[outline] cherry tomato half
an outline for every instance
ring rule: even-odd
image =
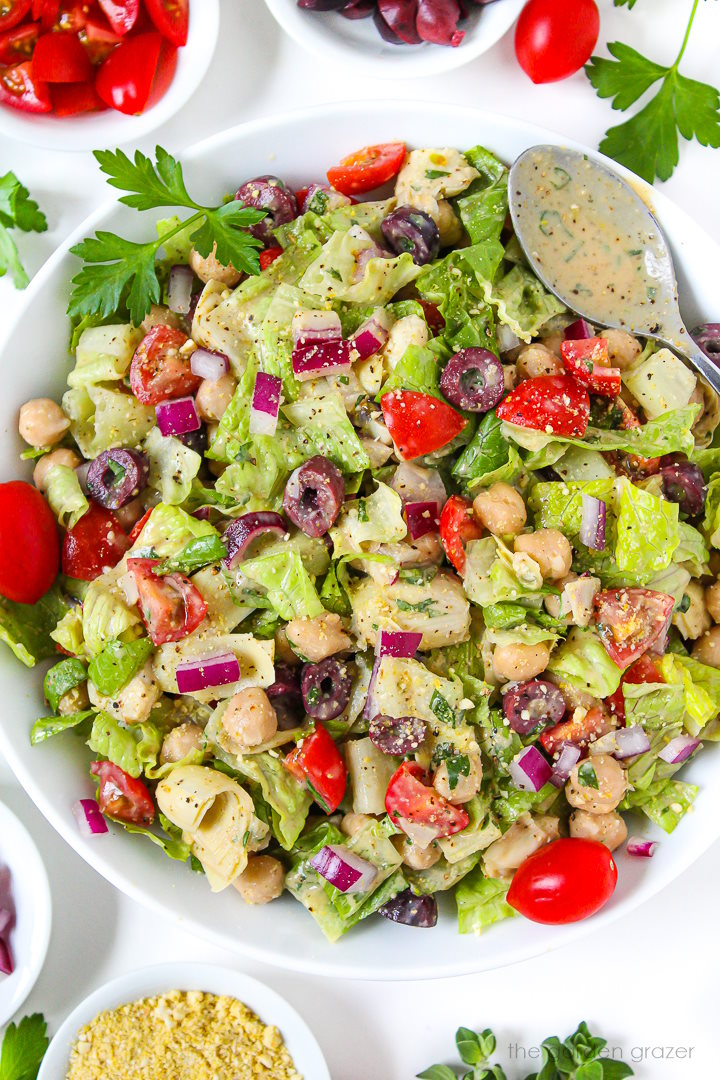
[[[470,541],[481,537],[483,530],[479,522],[474,518],[472,510],[472,502],[458,495],[453,495],[446,502],[441,513],[440,522],[440,534],[442,545],[449,560],[460,574],[464,573],[466,561],[465,544]]]
[[[40,32],[40,23],[27,23],[0,35],[0,64],[12,66],[27,60],[31,57]]]
[[[179,350],[189,340],[182,331],[163,325],[156,325],[146,334],[134,354],[130,370],[130,386],[136,398],[143,404],[154,405],[165,400],[184,396],[195,392],[203,381],[192,373],[189,358],[180,357]]]
[[[609,398],[617,398],[621,389],[621,373],[619,368],[611,367],[608,352],[607,341],[599,336],[592,338],[562,341],[561,352],[564,365],[568,374],[572,375],[591,392]]]
[[[469,823],[469,816],[462,807],[454,806],[438,793],[429,783],[429,776],[419,763],[404,761],[390,779],[385,796],[385,807],[392,821],[402,829],[405,822],[426,827],[435,833],[436,838],[452,835],[463,830]]]
[[[62,548],[62,571],[69,577],[87,581],[95,580],[105,569],[114,567],[121,559],[130,546],[130,542],[115,514],[91,501],[89,509],[79,520],[75,526],[67,531]]]
[[[344,797],[347,783],[347,770],[343,759],[334,741],[323,725],[317,722],[313,733],[302,740],[296,748],[284,758],[283,764],[301,783],[305,783],[316,801],[327,814],[335,811]]]
[[[112,30],[104,20],[88,17],[79,35],[81,41],[85,48],[93,64],[101,63],[121,41],[121,37]]]
[[[60,11],[60,0],[42,0],[42,6],[40,11],[41,29],[43,32],[52,30],[58,22]]]
[[[598,39],[600,24],[599,13],[595,0],[529,0],[520,15],[515,31],[515,52],[520,65],[534,83],[545,83],[563,79],[580,70],[590,57]]]
[[[605,704],[612,715],[618,718],[623,725],[625,724],[625,706],[622,688],[625,683],[634,685],[648,683],[663,684],[665,680],[650,657],[647,653],[642,656],[623,674],[620,686],[616,692],[605,700]]]
[[[19,24],[25,17],[31,9],[31,0],[0,0],[0,31],[8,30]]]
[[[635,661],[665,633],[675,602],[672,596],[644,588],[634,587],[606,590],[596,594],[594,602],[598,631],[609,656],[619,667],[626,668]]]
[[[14,66],[0,69],[0,103],[6,104],[25,112],[36,113],[47,113],[52,109],[48,87],[45,83],[35,80],[32,69],[32,61],[26,61]]]
[[[102,110],[105,106],[98,96],[93,84],[89,82],[63,84],[59,83],[52,86],[51,94],[54,112],[59,117],[64,117]]]
[[[262,250],[259,254],[259,262],[261,271],[266,270],[283,252],[283,248],[275,246]]]
[[[158,33],[147,33],[126,39],[106,57],[97,74],[96,89],[101,99],[109,106],[127,115],[136,115],[142,112],[148,103],[160,57],[162,38]]]
[[[617,867],[610,851],[605,845],[597,841],[578,838],[557,839],[531,856],[516,871],[507,894],[507,902],[521,914],[532,921],[555,925],[580,921],[596,913],[611,898],[617,883]]]
[[[142,558],[129,558],[127,564],[134,577],[138,593],[138,607],[149,635],[154,645],[159,646],[166,643],[182,640],[198,627],[207,613],[207,605],[197,589],[188,578],[177,572],[161,576],[154,573],[154,568],[161,560]]]
[[[97,802],[102,813],[121,821],[145,825],[151,825],[155,816],[155,808],[151,795],[143,782],[132,777],[118,766],[108,761],[92,762],[91,771],[99,780],[97,795]]]
[[[46,500],[34,486],[22,481],[12,481],[0,484],[0,594],[10,600],[27,604],[36,603],[52,585],[59,571],[60,547],[56,520]]]
[[[590,404],[588,392],[577,380],[567,375],[557,376],[541,376],[521,382],[497,407],[496,414],[500,419],[516,425],[552,434],[581,438],[586,432],[590,415]]]
[[[138,19],[139,7],[139,0],[99,0],[99,4],[106,16],[113,30],[118,34],[122,36],[128,33],[133,27]]]
[[[181,47],[187,44],[189,18],[189,0],[145,0],[145,7],[156,29],[175,46]]]
[[[571,744],[583,749],[592,741],[613,730],[616,725],[615,721],[598,706],[590,709],[583,715],[581,710],[577,714],[542,732],[540,736],[540,742],[544,749],[550,756],[554,756],[565,744]]]
[[[405,158],[406,148],[403,142],[396,142],[369,146],[353,153],[342,159],[339,165],[329,169],[327,173],[328,180],[332,187],[346,195],[365,193],[379,187],[388,181],[399,172]]]
[[[78,37],[71,32],[55,32],[47,34],[40,35],[32,58],[33,74],[35,78],[47,83],[80,83],[89,79],[92,73],[92,64]]]
[[[467,422],[463,417],[446,403],[430,395],[414,391],[399,390],[386,393],[381,400],[381,407],[386,425],[402,460],[409,460],[433,452],[448,444],[463,430]]]

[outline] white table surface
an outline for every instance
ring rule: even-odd
[[[260,978],[287,997],[313,1027],[326,1055],[334,1080],[406,1080],[434,1061],[452,1060],[454,1030],[460,1025],[495,1028],[505,1062],[509,1043],[521,1045],[507,1071],[512,1080],[538,1067],[535,1058],[522,1059],[547,1033],[567,1034],[583,1018],[607,1037],[617,1056],[634,1063],[637,1077],[657,1079],[717,1076],[717,972],[720,961],[716,895],[720,866],[720,844],[663,893],[605,933],[590,934],[582,945],[490,974],[415,984],[361,983],[304,977],[242,960],[177,929],[115,891],[55,835],[0,760],[0,798],[20,816],[37,840],[49,871],[54,899],[54,929],[46,967],[24,1011],[43,1010],[53,1031],[74,1004],[105,980],[141,965],[181,958],[233,964]],[[618,116],[598,100],[583,75],[551,86],[533,87],[515,64],[510,33],[490,53],[456,72],[426,80],[368,83],[331,64],[321,65],[283,35],[260,0],[224,0],[221,40],[213,67],[192,104],[141,148],[149,150],[156,140],[175,151],[210,133],[242,121],[324,101],[384,97],[500,107],[504,113],[535,121],[594,146]],[[50,229],[44,236],[23,238],[23,252],[29,271],[35,271],[54,248],[108,193],[90,156],[43,152],[6,139],[0,146],[0,174],[14,168],[48,214]],[[625,40],[659,60],[673,61],[691,0],[640,0],[633,12],[613,9],[611,0],[599,0],[603,19],[602,40]],[[663,189],[720,240],[720,152],[682,143],[680,168]],[[717,43],[720,38],[720,4],[703,3],[682,69],[695,78],[717,83]],[[0,280],[0,336],[19,298],[7,280]],[[417,949],[423,948],[423,933],[417,932]]]

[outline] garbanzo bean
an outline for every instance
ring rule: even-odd
[[[230,739],[240,751],[255,747],[265,742],[277,733],[278,726],[276,712],[264,690],[258,687],[247,687],[232,696],[222,716],[221,725]]]
[[[597,754],[584,761],[579,762],[573,769],[565,788],[566,796],[570,804],[579,809],[586,810],[591,814],[606,814],[614,810],[621,800],[627,788],[627,778],[624,768],[609,754]]]
[[[618,367],[623,371],[629,369],[642,353],[642,345],[636,337],[625,331],[617,329],[608,329],[603,331],[601,335],[607,342],[609,358],[612,366]]]
[[[206,283],[213,281],[232,287],[239,283],[242,275],[232,265],[224,266],[216,257],[216,244],[211,253],[207,258],[201,256],[194,247],[190,250],[189,265],[200,280]]]
[[[204,379],[197,392],[195,400],[197,412],[202,421],[213,421],[220,420],[228,406],[236,389],[236,381],[232,375],[228,373],[215,380]]]
[[[519,382],[532,378],[549,375],[559,375],[565,371],[561,360],[543,344],[530,344],[521,350],[517,358],[516,364],[517,380]]]
[[[711,627],[711,619],[710,614],[706,607],[705,596],[705,591],[699,581],[690,581],[685,588],[684,595],[687,599],[688,605],[685,611],[678,611],[673,614],[672,621],[686,640],[696,640]]]
[[[550,645],[546,642],[533,645],[520,643],[509,644],[497,647],[493,653],[492,662],[493,671],[497,679],[501,681],[526,681],[542,673],[547,666],[550,656]]]
[[[467,802],[479,791],[481,785],[483,772],[481,758],[478,753],[471,753],[467,755],[469,763],[468,775],[459,774],[455,786],[450,787],[447,762],[443,760],[436,770],[433,779],[433,785],[436,791],[451,803],[457,805]]]
[[[21,406],[18,426],[20,435],[29,445],[41,447],[54,445],[62,439],[69,428],[70,422],[56,402],[47,398],[31,399]]]
[[[194,750],[203,750],[203,729],[191,722],[186,722],[173,729],[165,736],[160,753],[160,764],[180,762]]]
[[[516,537],[514,547],[515,551],[525,552],[538,563],[544,579],[558,581],[567,576],[571,568],[572,562],[572,548],[567,538],[560,531],[553,529],[540,529],[532,533],[523,534]]]
[[[705,589],[705,605],[711,617],[715,623],[720,623],[720,581],[717,581]]]
[[[59,715],[71,715],[72,713],[84,710],[88,708],[90,703],[87,683],[81,683],[65,693],[59,701],[57,710]]]
[[[621,815],[615,811],[604,814],[591,813],[586,810],[576,809],[570,817],[569,822],[570,837],[588,839],[598,841],[604,844],[612,851],[621,845],[627,837],[628,832],[626,824]]]
[[[365,826],[376,819],[372,816],[368,814],[350,812],[344,815],[340,823],[340,827],[344,834],[350,838],[365,828]]]
[[[316,663],[334,654],[351,648],[353,642],[345,632],[340,615],[327,612],[313,619],[292,619],[285,628],[287,641],[299,656],[311,662]]]
[[[422,847],[411,841],[408,836],[394,837],[393,842],[405,865],[414,870],[425,870],[436,864],[441,857],[442,853],[438,845],[432,842],[426,847]]]
[[[700,662],[713,667],[720,668],[720,626],[714,626],[704,633],[696,642],[692,651],[692,657]]]
[[[166,305],[153,304],[149,312],[143,320],[141,325],[145,335],[153,328],[159,325],[168,326],[175,329],[182,329],[182,320],[180,316],[170,310]]]
[[[73,469],[80,465],[80,459],[74,451],[64,448],[60,448],[39,458],[33,471],[33,482],[40,491],[44,491],[48,473],[54,465],[61,465]]]
[[[506,483],[498,482],[476,496],[473,503],[473,512],[476,518],[491,534],[500,536],[516,535],[524,528],[527,518],[527,512],[523,498],[518,491]]]
[[[277,898],[281,895],[284,887],[285,871],[281,863],[270,855],[250,855],[246,868],[233,884],[246,903],[256,905],[268,903]]]

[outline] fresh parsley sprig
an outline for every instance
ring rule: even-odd
[[[582,1022],[573,1034],[561,1042],[557,1036],[546,1038],[541,1045],[542,1055],[542,1066],[539,1072],[528,1075],[525,1080],[622,1080],[635,1074],[626,1063],[601,1056],[607,1041],[591,1034],[586,1023]],[[488,1059],[496,1052],[497,1042],[492,1030],[487,1029],[480,1033],[461,1027],[456,1034],[456,1046],[462,1062],[472,1068],[459,1074],[448,1065],[434,1065],[418,1075],[419,1080],[507,1080],[505,1072],[499,1064],[490,1065]]]
[[[4,1036],[0,1053],[0,1080],[36,1080],[43,1059],[49,1044],[46,1021],[41,1014],[34,1014],[21,1020],[17,1026],[13,1023],[9,1024]]]
[[[167,239],[191,229],[190,240],[201,256],[206,257],[214,250],[219,261],[251,274],[259,273],[258,249],[263,245],[246,231],[247,227],[258,223],[266,214],[233,200],[216,207],[204,206],[192,199],[186,188],[181,164],[163,148],[157,146],[154,161],[137,150],[132,160],[122,151],[95,151],[94,155],[111,186],[127,192],[119,201],[140,211],[164,207],[188,208],[194,212],[175,228],[157,239],[144,243],[133,242],[110,232],[100,231],[70,249],[85,264],[74,278],[68,309],[71,318],[94,317],[106,318],[125,307],[133,324],[139,325],[153,304],[162,298],[156,263],[158,253]]]
[[[626,111],[660,81],[660,87],[646,105],[622,124],[609,128],[599,149],[652,184],[656,178],[667,181],[679,161],[679,135],[688,140],[696,139],[703,146],[720,147],[720,94],[714,86],[690,79],[679,73],[679,66],[684,55],[700,1],[694,0],[683,41],[674,63],[668,66],[657,64],[630,46],[619,42],[610,43],[607,48],[615,60],[593,56],[585,69],[591,83],[601,98],[610,98],[613,109]],[[616,6],[626,2],[631,9],[636,0],[615,0]]]
[[[0,177],[0,278],[10,271],[16,288],[23,289],[28,285],[29,278],[21,261],[18,249],[10,231],[16,229],[25,232],[43,232],[47,230],[47,220],[35,201],[31,199],[29,193],[13,172],[9,172]]]

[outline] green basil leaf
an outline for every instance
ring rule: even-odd
[[[57,712],[60,701],[66,693],[87,680],[87,669],[84,663],[73,657],[69,657],[52,666],[46,674],[43,686],[45,697],[53,711]]]
[[[33,746],[37,745],[67,730],[77,727],[96,714],[92,709],[61,716],[54,716],[38,719],[31,729],[30,741]]]
[[[220,561],[228,555],[227,549],[218,534],[214,533],[195,538],[188,543],[176,556],[169,558],[154,570],[158,574],[167,574],[173,572],[188,574],[203,567]]]
[[[149,638],[143,637],[127,643],[116,641],[108,643],[91,662],[88,669],[89,678],[101,695],[114,698],[144,664],[153,651],[152,643]]]

